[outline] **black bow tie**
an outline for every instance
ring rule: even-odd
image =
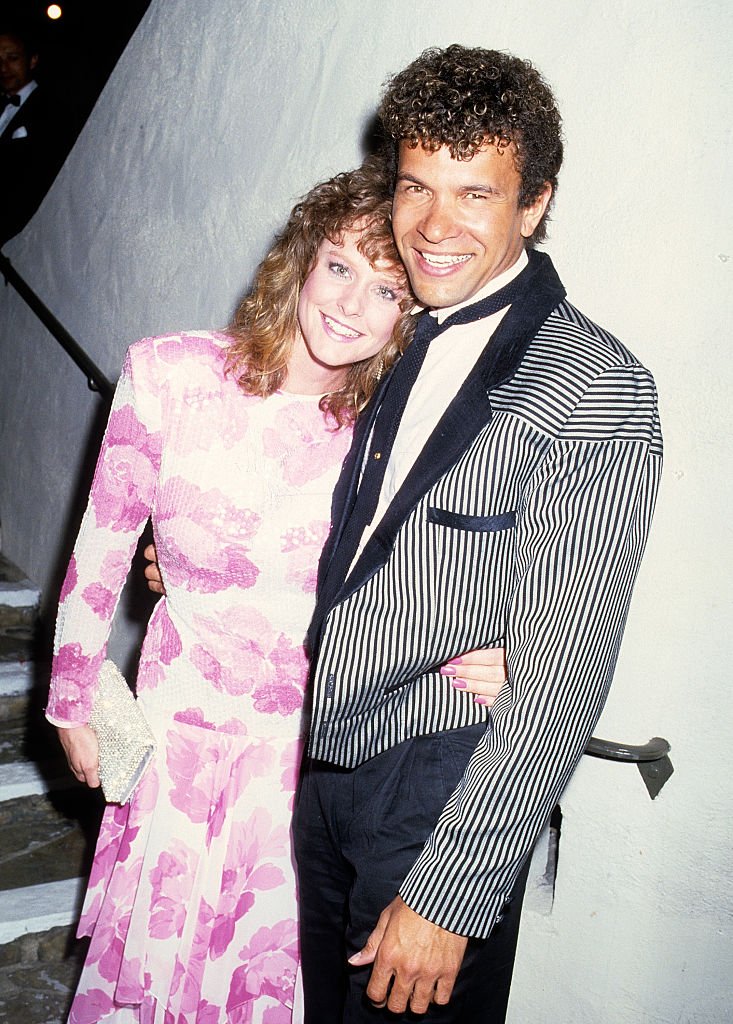
[[[462,307],[444,320],[439,326],[436,319],[436,325],[428,328],[431,334],[436,336],[446,330],[451,326],[465,324],[484,318],[509,306],[521,293],[525,285],[527,274],[526,266],[518,275],[507,284],[488,296],[469,305]],[[421,332],[421,326],[426,314],[422,315],[418,324],[418,332]]]
[[[21,103],[20,97],[17,93],[13,95],[0,97],[0,113],[4,112],[7,106],[19,107]]]

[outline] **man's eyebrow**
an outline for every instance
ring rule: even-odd
[[[398,172],[396,179],[399,182],[408,181],[415,184],[419,185],[422,187],[429,187],[422,180],[412,175],[405,172]]]
[[[460,191],[465,192],[476,192],[490,194],[494,195],[501,194],[501,190],[494,186],[488,184],[483,183],[479,184],[467,185],[461,186]]]
[[[494,186],[484,183],[478,183],[474,184],[462,184],[455,190],[462,193],[477,192],[489,195],[503,195],[502,190]],[[398,172],[396,180],[399,182],[409,182],[425,188],[430,189],[430,186],[417,177],[406,172]]]

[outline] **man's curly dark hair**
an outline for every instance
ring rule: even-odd
[[[546,182],[551,183],[554,195],[563,154],[560,115],[550,88],[531,63],[506,53],[454,44],[444,49],[429,48],[407,67],[388,81],[379,110],[379,117],[389,143],[391,170],[396,173],[398,144],[404,140],[412,149],[420,145],[432,152],[445,145],[455,159],[469,160],[483,144],[490,142],[502,150],[513,143],[516,149],[516,165],[521,178],[519,206],[529,206],[542,192]],[[546,232],[547,212],[532,235],[531,243],[542,241]]]

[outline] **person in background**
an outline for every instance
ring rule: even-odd
[[[34,38],[24,25],[0,21],[0,189],[3,199],[0,209],[0,245],[19,232],[33,215],[61,167],[78,127],[72,106],[61,107],[47,87],[36,80],[35,74],[39,61],[39,52]]]
[[[129,348],[108,424],[87,507],[61,594],[47,716],[55,724],[74,776],[92,786],[99,785],[97,741],[87,724],[113,615],[141,531],[151,516],[166,596],[155,607],[146,632],[136,684],[139,701],[157,739],[156,758],[127,805],[106,808],[78,931],[92,940],[70,1016],[70,1023],[175,1021],[179,1024],[222,1024],[231,1020],[284,1024],[293,1018],[298,951],[296,894],[289,831],[305,721],[302,714],[307,668],[304,640],[314,603],[317,561],[328,530],[332,491],[350,444],[354,420],[411,337],[413,300],[392,239],[384,177],[368,165],[319,184],[296,206],[226,332],[195,331],[142,340]],[[502,652],[493,652],[497,682],[504,679]]]

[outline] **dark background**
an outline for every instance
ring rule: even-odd
[[[0,0],[0,30],[20,32],[30,36],[39,59],[33,75],[43,90],[42,120],[36,115],[35,128],[30,142],[4,146],[0,155],[0,246],[23,230],[39,206],[80,133],[119,58],[149,5],[150,0],[67,0],[60,3],[62,16],[54,21],[45,14],[49,3],[36,0]]]
[[[32,31],[38,42],[40,59],[35,74],[39,82],[52,83],[69,96],[72,104],[88,116],[118,59],[149,5],[149,0],[63,0],[59,4],[63,11],[61,19],[53,21],[44,14],[50,3],[36,0],[0,0],[0,23],[19,20]]]

